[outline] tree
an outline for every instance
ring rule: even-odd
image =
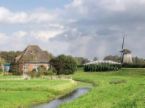
[[[5,60],[4,59],[0,57],[0,65],[4,64],[5,62]]]
[[[137,57],[133,57],[133,62],[134,64],[138,64],[145,65],[145,60],[142,58]]]
[[[93,61],[97,61],[98,59],[99,58],[95,57],[94,56]]]
[[[3,71],[3,65],[5,62],[5,60],[4,59],[0,57],[0,71]]]
[[[86,58],[80,57],[74,57],[75,61],[76,59],[77,65],[82,65],[90,61]]]
[[[12,63],[14,61],[15,57],[16,57],[22,53],[19,51],[4,51],[0,52],[1,59],[2,57],[4,59],[6,63]]]
[[[121,57],[116,55],[115,56],[111,55],[107,56],[103,59],[105,60],[109,60],[117,62],[121,62]]]
[[[53,68],[54,72],[58,75],[64,74],[67,75],[72,74],[76,71],[77,67],[77,64],[74,58],[70,56],[61,55],[57,57],[52,59],[50,62],[50,63]]]
[[[17,63],[12,62],[10,68],[10,73],[14,74],[15,75],[21,75],[21,70],[20,72],[19,64]]]

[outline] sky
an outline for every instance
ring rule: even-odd
[[[43,49],[48,51],[55,55],[64,54],[69,54],[69,55],[85,57],[90,58],[97,57],[101,59],[105,56],[110,55],[120,55],[119,51],[121,50],[122,38],[126,34],[125,43],[125,48],[130,49],[133,56],[137,56],[145,58],[145,13],[145,0],[0,0],[0,51],[20,50],[24,50],[26,46],[34,44],[39,45]]]

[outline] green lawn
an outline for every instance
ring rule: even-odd
[[[70,103],[63,104],[61,107],[62,108],[145,108],[145,69],[122,69],[122,70],[115,72],[94,72],[86,73],[80,70],[81,71],[76,72],[76,74],[72,77],[76,80],[88,82],[90,82],[94,84],[94,86],[90,92],[83,96]]]
[[[16,76],[2,76],[1,74],[0,79],[0,108],[23,108],[28,107],[33,104],[37,104],[42,102],[46,102],[51,100],[57,97],[65,94],[69,92],[75,88],[76,84],[73,82],[69,80],[54,80],[40,79],[26,80],[22,80],[20,77]],[[15,80],[12,80],[13,79]]]

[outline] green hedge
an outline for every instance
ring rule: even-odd
[[[120,69],[122,67],[121,64],[111,64],[105,63],[102,63],[98,64],[93,64],[85,65],[84,67],[84,71],[87,72],[91,72],[104,71],[116,71]]]
[[[145,64],[123,64],[122,67],[125,68],[145,68]]]

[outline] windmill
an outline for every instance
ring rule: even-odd
[[[130,50],[124,48],[125,40],[126,35],[125,37],[124,35],[122,44],[121,57],[121,63],[124,64],[132,64],[133,63],[132,60],[132,55]]]

